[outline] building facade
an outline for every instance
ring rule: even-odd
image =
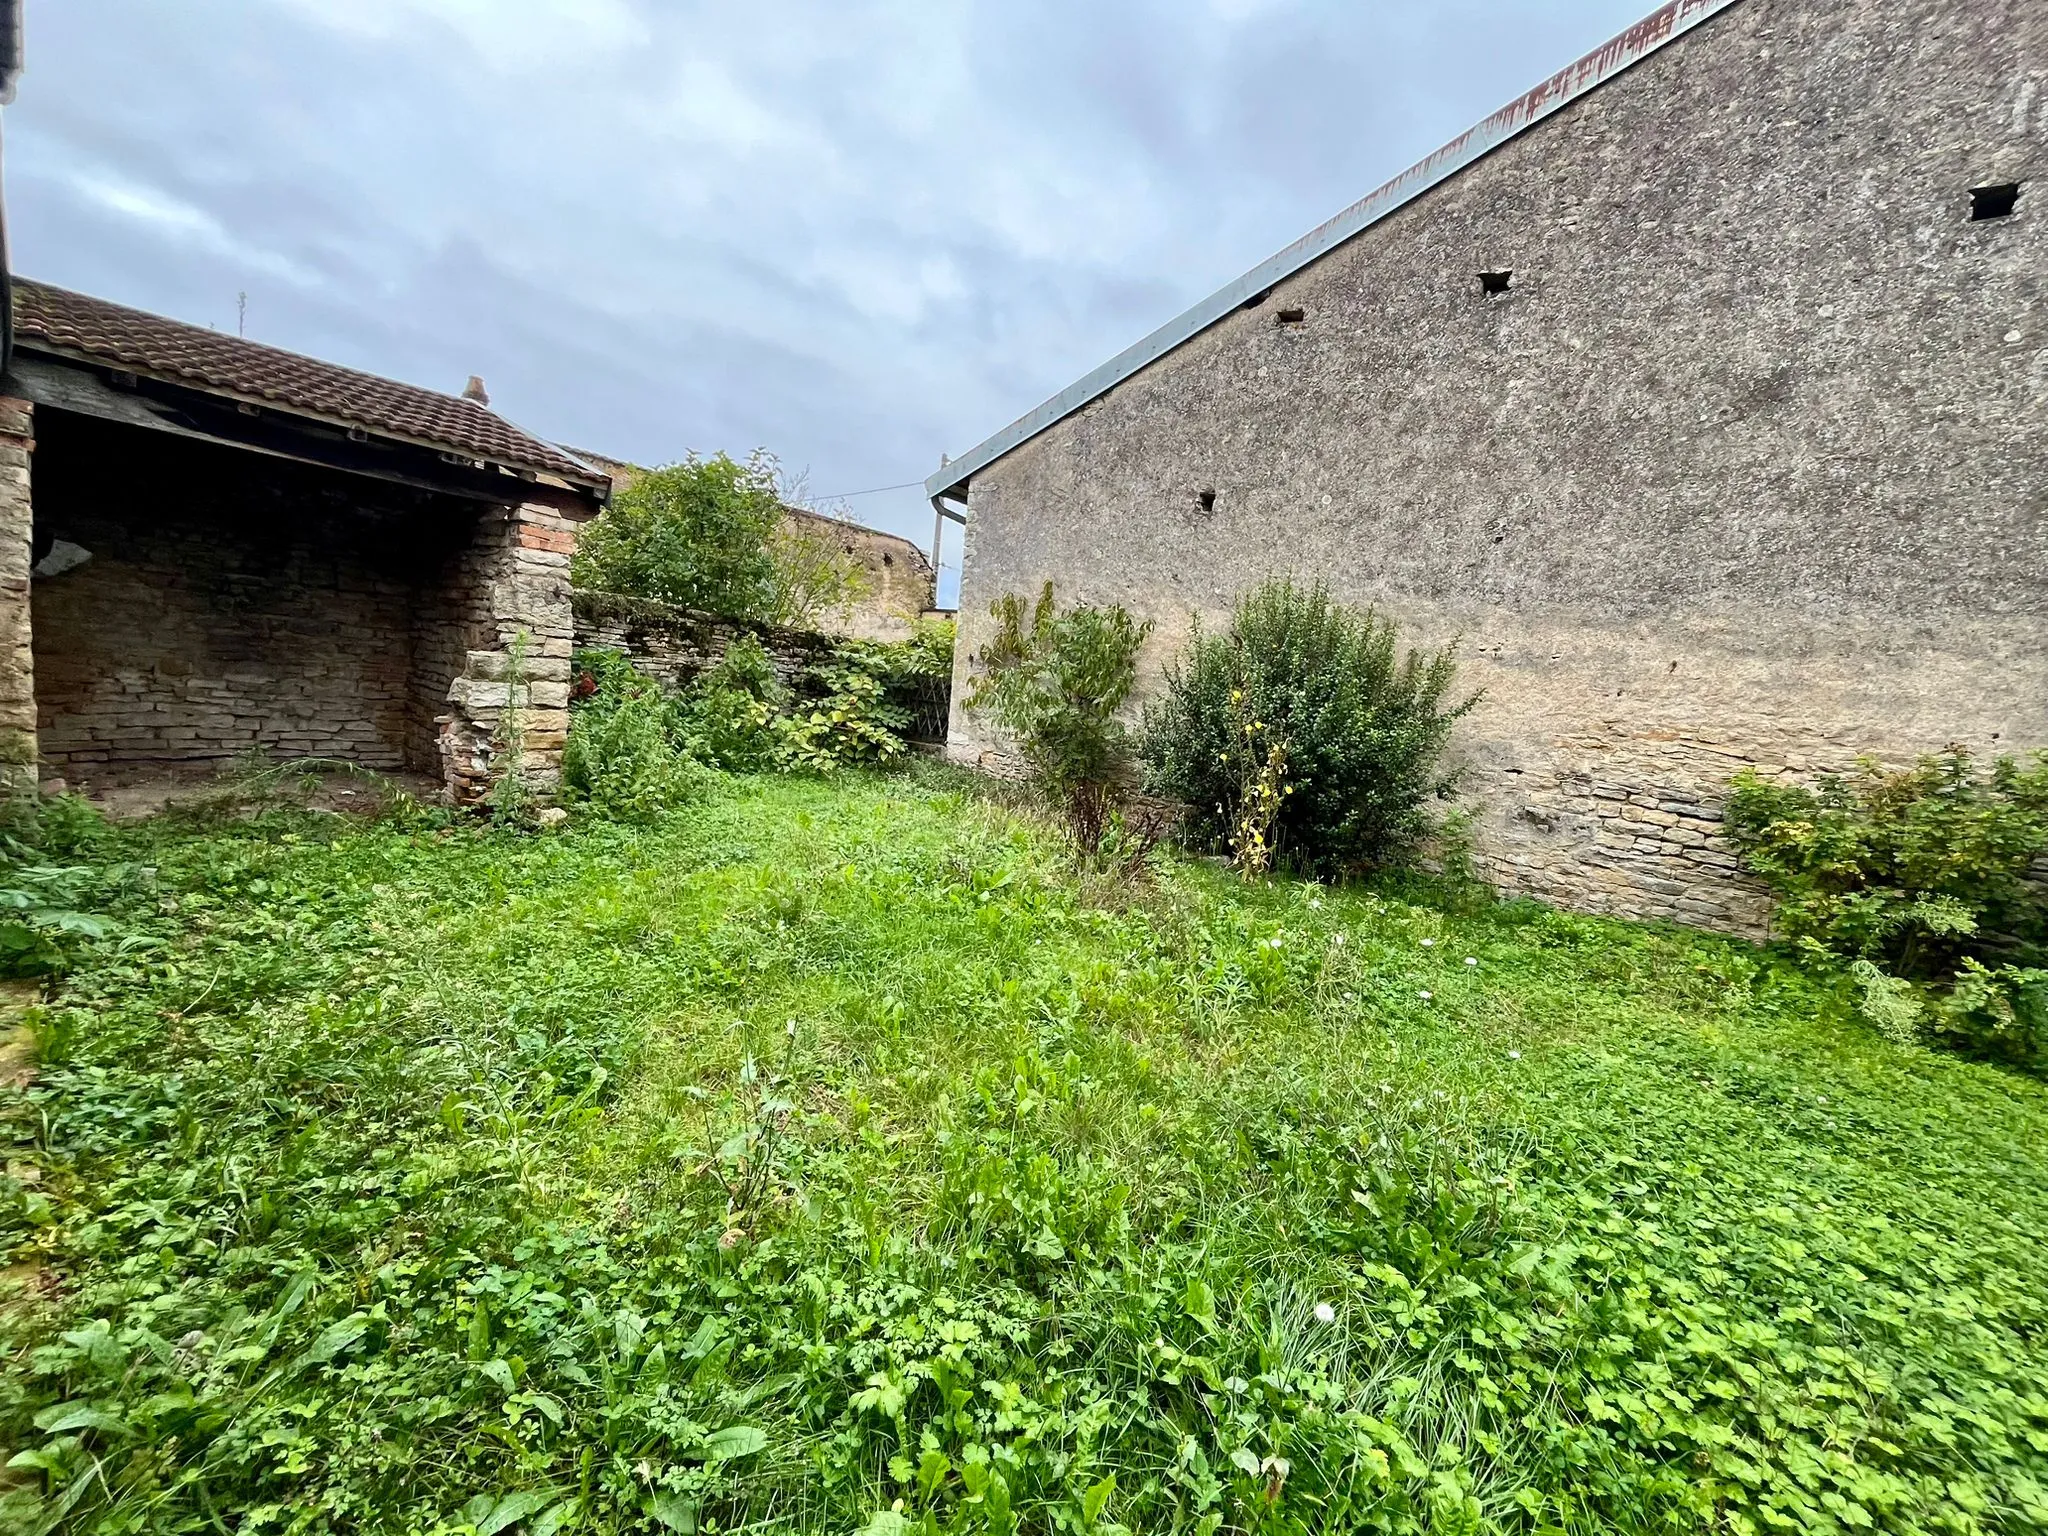
[[[1574,907],[1755,932],[1764,909],[1718,834],[1722,791],[1744,764],[1799,773],[1964,744],[1986,754],[2048,746],[2048,11],[2029,0],[1680,0],[935,476],[927,489],[966,508],[959,679],[986,631],[991,600],[1053,580],[1062,602],[1115,602],[1160,622],[1148,655],[1154,680],[1198,615],[1213,625],[1247,587],[1273,572],[1326,581],[1340,599],[1388,612],[1415,644],[1457,644],[1466,681],[1486,696],[1458,736],[1483,867],[1499,884]],[[956,690],[950,751],[992,764],[1002,752]]]

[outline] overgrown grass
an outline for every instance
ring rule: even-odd
[[[9,1241],[56,1277],[54,1301],[12,1303],[1,1424],[15,1449],[14,1521],[92,1531],[1075,1531],[2039,1530],[2048,1524],[2047,1087],[1881,1040],[1815,986],[1739,944],[1510,905],[1460,916],[1390,894],[1242,884],[1202,864],[1165,864],[1153,889],[1095,906],[1078,898],[1049,839],[940,776],[736,782],[645,829],[593,826],[535,839],[282,818],[203,834],[144,827],[102,852],[157,872],[125,914],[127,953],[99,952],[36,1020],[41,1076],[10,1100]]]

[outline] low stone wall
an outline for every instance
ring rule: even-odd
[[[575,643],[578,648],[609,649],[626,654],[641,672],[677,692],[720,663],[734,642],[745,635],[759,642],[784,684],[794,684],[809,667],[829,657],[835,642],[823,635],[715,616],[658,602],[606,593],[577,591],[572,594]]]
[[[619,651],[629,657],[639,671],[677,692],[720,663],[732,645],[744,635],[759,642],[782,683],[798,688],[809,669],[830,657],[840,640],[823,634],[725,618],[642,599],[579,590],[571,595],[576,647]],[[894,690],[894,701],[911,711],[911,723],[905,733],[909,740],[933,745],[944,742],[950,683],[947,679],[918,680]]]

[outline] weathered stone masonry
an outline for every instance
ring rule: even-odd
[[[2048,746],[2048,6],[2013,0],[1741,0],[1361,233],[971,476],[961,654],[983,643],[990,599],[1053,579],[1063,601],[1115,601],[1156,619],[1152,679],[1198,613],[1214,625],[1239,593],[1270,571],[1326,580],[1342,600],[1381,606],[1417,643],[1459,643],[1465,680],[1487,695],[1460,735],[1482,864],[1499,883],[1576,907],[1756,931],[1764,908],[1718,835],[1724,786],[1744,764],[1803,775],[1865,753],[1897,761],[1959,741],[1985,754]],[[1001,752],[955,691],[952,752],[970,762]],[[2012,216],[1973,223],[1971,188],[2018,181],[2024,190]],[[1488,295],[1479,274],[1512,273],[1507,292]]]
[[[0,758],[86,782],[260,753],[286,759],[327,758],[436,776],[456,803],[478,800],[512,760],[537,793],[555,787],[565,740],[572,627],[567,576],[577,527],[605,502],[606,475],[490,412],[480,386],[457,397],[374,376],[18,277],[9,389],[35,403],[32,459],[27,406],[0,408]]]
[[[507,710],[515,711],[520,729],[522,772],[530,787],[545,794],[557,786],[568,727],[569,668],[574,641],[568,570],[578,521],[547,505],[525,504],[485,516],[473,545],[462,555],[452,589],[469,597],[442,626],[460,642],[461,663],[444,693],[452,709],[438,721],[445,776],[457,800],[473,800],[488,792],[504,742]],[[439,680],[437,674],[423,680],[425,693]]]
[[[29,619],[30,568],[32,561],[32,502],[30,492],[30,456],[33,450],[33,409],[28,401],[0,396],[0,795],[33,790],[36,780],[36,713],[34,672]]]

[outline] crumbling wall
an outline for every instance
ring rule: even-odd
[[[928,555],[909,540],[871,528],[792,507],[784,512],[787,529],[798,536],[822,539],[857,566],[866,590],[841,609],[818,615],[819,628],[842,637],[897,642],[912,637],[917,622],[936,602],[936,578]]]
[[[1341,600],[1382,608],[1419,644],[1459,643],[1465,681],[1486,695],[1459,735],[1482,864],[1500,883],[1577,907],[1756,931],[1763,908],[1717,833],[1726,781],[1745,763],[1802,774],[1871,753],[1896,760],[1959,740],[1987,753],[2048,745],[2048,90],[2048,8],[2018,0],[1744,0],[1485,158],[972,478],[959,654],[985,642],[990,599],[1053,579],[1063,601],[1117,602],[1162,622],[1148,652],[1148,687],[1198,615],[1219,623],[1236,596],[1270,572],[1326,580]],[[999,745],[960,706],[957,675],[952,753],[992,762]],[[2026,183],[2011,217],[1972,221],[1972,187]]]
[[[46,410],[33,476],[35,548],[77,547],[90,558],[33,581],[34,696],[43,762],[75,779],[135,765],[219,761],[258,751],[289,758],[326,757],[438,775],[457,804],[481,799],[505,762],[508,708],[517,715],[522,777],[541,796],[555,788],[566,731],[572,629],[567,573],[582,504],[536,500],[509,506],[405,487],[178,437]],[[5,580],[6,499],[0,482],[0,582]]]
[[[35,682],[30,619],[30,571],[33,539],[30,470],[34,417],[29,401],[0,396],[0,796],[34,790],[37,772]]]
[[[579,591],[573,595],[577,646],[618,651],[629,657],[639,671],[677,692],[718,664],[735,641],[746,635],[759,643],[784,684],[795,684],[808,668],[829,655],[834,641],[827,636],[774,626],[731,620],[653,602]]]
[[[534,793],[545,797],[559,786],[561,760],[567,737],[571,654],[575,640],[568,570],[582,513],[568,504],[535,501],[496,510],[480,519],[442,584],[445,605],[421,648],[419,696],[430,698],[444,673],[454,671],[444,695],[447,712],[437,717],[444,778],[457,804],[479,801],[506,767],[505,755],[516,738],[521,778]],[[508,716],[517,722],[517,736],[508,728]]]

